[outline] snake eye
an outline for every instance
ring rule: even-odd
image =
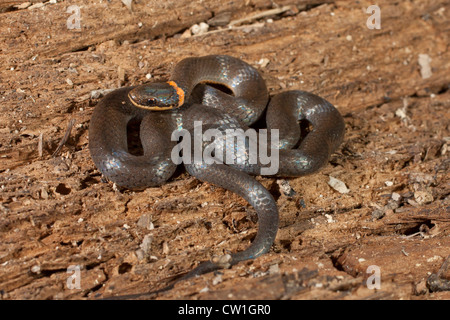
[[[147,106],[150,106],[155,105],[155,99],[153,98],[148,98],[147,101]]]

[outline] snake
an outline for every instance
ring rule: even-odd
[[[257,69],[240,59],[227,55],[208,55],[206,56],[185,58],[176,64],[168,80],[117,89],[104,96],[94,109],[89,126],[89,150],[94,163],[102,175],[119,186],[133,190],[160,186],[170,179],[179,165],[173,159],[173,150],[180,142],[173,139],[173,132],[193,132],[199,122],[206,128],[215,129],[222,133],[228,129],[250,130],[255,124],[263,122],[269,135],[277,129],[277,140],[268,147],[271,152],[277,152],[278,171],[267,175],[277,177],[298,177],[316,172],[328,163],[331,154],[335,152],[343,140],[345,128],[344,120],[337,109],[327,100],[307,91],[291,90],[280,93],[270,98],[265,81]],[[201,263],[185,275],[182,279],[233,266],[240,261],[253,259],[268,252],[274,242],[278,230],[279,218],[278,208],[274,196],[253,176],[264,175],[268,165],[259,160],[249,163],[248,138],[240,161],[234,163],[197,161],[184,161],[183,165],[188,173],[199,180],[224,188],[242,197],[255,209],[258,217],[258,224],[256,236],[247,249]],[[139,137],[143,151],[141,155],[130,152],[127,137],[127,127],[131,121],[139,122]],[[223,140],[214,144],[228,150],[237,150],[236,144],[231,145]],[[302,121],[309,125],[307,134],[302,134],[301,125]]]

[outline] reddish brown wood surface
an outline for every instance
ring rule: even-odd
[[[49,1],[35,7],[19,9],[20,1],[5,1],[0,6],[0,260],[0,292],[3,299],[86,299],[146,291],[162,287],[169,278],[192,269],[198,262],[229,251],[244,250],[256,233],[254,210],[240,197],[181,173],[164,186],[139,192],[119,190],[103,180],[90,159],[88,148],[88,122],[99,99],[96,91],[166,79],[173,65],[185,57],[212,54],[229,54],[243,59],[260,70],[272,94],[292,88],[316,92],[337,106],[346,120],[346,140],[325,169],[312,176],[286,180],[296,193],[291,197],[284,195],[277,179],[258,178],[274,195],[280,210],[280,230],[271,252],[253,261],[241,263],[219,276],[211,274],[180,283],[157,298],[225,299],[450,299],[449,292],[431,292],[426,285],[429,275],[436,273],[450,254],[449,170],[450,104],[449,78],[450,64],[449,35],[450,6],[447,1],[381,1],[381,30],[367,28],[369,1],[277,1],[255,0],[229,1],[210,0],[204,1],[134,1],[132,12],[119,1]],[[381,269],[381,290],[368,289],[364,282],[370,264]],[[68,289],[66,269],[71,265],[81,266],[81,289]],[[80,7],[80,30],[67,28],[69,5]],[[329,175],[343,181],[351,191],[345,195],[328,186]],[[67,142],[58,155],[52,155],[71,121],[75,123]],[[211,26],[205,35],[191,35],[187,30],[203,21]],[[429,56],[431,77],[423,78],[419,55]],[[447,282],[450,271],[445,270],[438,275]],[[266,15],[271,9],[280,9],[278,14]]]

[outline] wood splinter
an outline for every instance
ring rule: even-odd
[[[52,157],[56,157],[64,145],[68,140],[70,136],[71,131],[75,123],[75,119],[71,119],[69,122],[67,129],[64,136],[58,145],[55,151],[53,152]]]

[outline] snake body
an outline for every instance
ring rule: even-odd
[[[344,133],[344,122],[338,111],[327,101],[311,93],[300,91],[288,91],[274,96],[268,105],[268,92],[264,80],[256,69],[239,59],[224,55],[212,55],[196,58],[187,58],[178,63],[167,83],[147,84],[119,89],[105,96],[97,105],[92,116],[89,132],[89,147],[93,161],[102,174],[118,185],[132,189],[159,186],[172,176],[177,166],[172,160],[171,152],[178,142],[171,140],[171,133],[182,129],[192,132],[194,128],[194,121],[202,121],[203,126],[221,130],[241,128],[246,129],[260,119],[267,106],[266,121],[269,133],[272,129],[279,129],[279,170],[276,176],[295,177],[313,173],[323,167],[342,141]],[[256,237],[246,250],[231,254],[225,262],[204,262],[185,276],[189,277],[232,265],[240,261],[254,258],[268,252],[274,241],[278,228],[278,209],[273,196],[251,175],[260,175],[265,165],[258,163],[250,163],[245,159],[238,164],[206,163],[185,163],[185,168],[192,176],[234,192],[250,203],[257,212],[259,225]],[[140,121],[140,138],[144,155],[133,155],[128,151],[127,138],[127,125],[132,119]],[[308,121],[312,128],[302,141],[299,123],[302,119]],[[225,87],[229,92],[221,91],[220,86]],[[223,148],[237,148],[226,144]]]

